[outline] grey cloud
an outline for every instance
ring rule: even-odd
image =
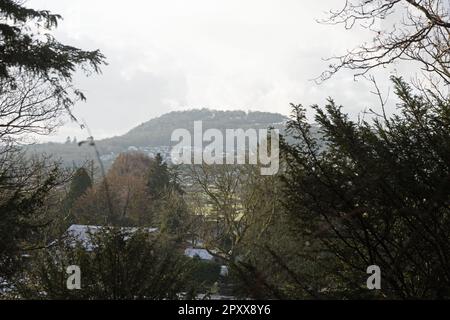
[[[65,17],[56,34],[61,40],[85,48],[99,48],[108,56],[110,65],[104,69],[104,75],[86,79],[79,77],[79,85],[87,94],[88,102],[77,106],[75,113],[86,120],[96,135],[101,137],[121,134],[142,122],[172,110],[202,107],[221,109],[234,109],[274,111],[286,114],[290,112],[289,102],[306,104],[323,103],[329,95],[346,106],[346,110],[356,115],[365,108],[376,104],[376,100],[369,92],[368,84],[361,81],[354,83],[351,73],[343,73],[320,86],[310,81],[328,66],[321,58],[344,52],[363,40],[367,34],[355,31],[347,33],[342,27],[317,25],[315,19],[322,17],[325,10],[340,6],[335,0],[308,2],[293,0],[259,0],[237,1],[202,0],[128,1],[134,13],[124,12],[122,1],[108,0],[97,0],[93,1],[29,0],[30,5],[56,11]],[[78,129],[69,123],[56,137],[60,140],[70,132]],[[382,72],[380,76],[381,82],[385,80],[389,73]]]

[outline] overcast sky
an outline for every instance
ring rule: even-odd
[[[322,104],[329,95],[346,106],[346,110],[354,115],[376,103],[370,92],[370,85],[365,81],[354,82],[351,74],[343,73],[320,86],[311,81],[328,66],[322,59],[342,52],[369,38],[361,31],[347,31],[341,26],[319,25],[316,20],[324,17],[327,10],[341,6],[343,1],[330,0],[310,1],[287,0],[31,0],[26,5],[61,14],[64,18],[55,34],[60,41],[86,49],[99,49],[107,56],[109,64],[101,75],[77,80],[78,85],[87,94],[88,102],[77,104],[74,115],[85,120],[97,139],[122,134],[141,123],[170,111],[197,108],[255,110],[277,112],[288,115],[290,111],[289,103]],[[68,123],[53,136],[44,140],[62,141],[68,136],[87,137],[74,124]]]

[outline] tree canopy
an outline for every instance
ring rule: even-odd
[[[393,78],[397,95],[401,101],[398,107],[401,113],[390,118],[381,116],[372,122],[365,121],[353,122],[332,99],[324,108],[313,106],[325,146],[321,147],[317,138],[312,137],[303,106],[293,106],[293,119],[288,123],[289,130],[299,142],[294,145],[284,144],[283,148],[287,167],[284,177],[285,185],[286,208],[293,220],[297,232],[307,238],[319,239],[330,253],[345,267],[338,273],[342,286],[333,293],[339,296],[353,295],[365,284],[362,280],[369,265],[379,265],[383,271],[383,296],[393,298],[448,298],[450,294],[450,239],[449,198],[450,182],[450,101],[436,97],[432,102],[416,92],[400,78]]]

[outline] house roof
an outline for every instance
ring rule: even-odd
[[[80,243],[84,246],[86,250],[91,251],[95,248],[94,247],[91,237],[100,231],[108,227],[100,226],[78,225],[72,225],[67,229],[66,233],[68,241],[73,245]],[[159,231],[157,228],[145,228],[143,229],[127,227],[120,227],[121,231],[130,233],[134,233],[139,230],[143,230],[152,233]]]
[[[72,225],[67,229],[66,233],[69,244],[74,246],[77,244],[81,244],[87,251],[91,251],[95,249],[95,246],[91,238],[95,234],[100,231],[108,228],[101,226],[79,225]],[[205,249],[204,249],[190,247],[186,248],[184,252],[185,256],[192,258],[197,257],[202,260],[206,260],[210,261],[215,258]],[[143,230],[152,233],[158,232],[158,228],[144,228],[144,229],[128,227],[122,227],[120,230],[129,233],[133,233],[139,230]]]
[[[214,258],[206,249],[188,248],[186,249],[185,250],[185,255],[192,258],[197,257],[201,259],[202,260],[213,260]]]

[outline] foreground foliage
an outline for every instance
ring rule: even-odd
[[[289,130],[299,142],[295,145],[283,145],[287,171],[284,175],[286,206],[298,233],[312,241],[319,240],[329,254],[336,257],[336,264],[323,265],[325,273],[332,274],[334,278],[325,289],[329,295],[340,297],[374,296],[378,294],[357,293],[365,288],[366,268],[371,265],[379,265],[382,271],[382,296],[392,298],[448,298],[450,293],[450,101],[435,95],[417,95],[401,78],[393,78],[398,99],[398,114],[391,117],[380,115],[373,121],[352,122],[331,99],[324,109],[317,106],[313,107],[316,112],[315,120],[320,127],[324,144],[310,134],[311,126],[306,122],[305,109],[301,106],[294,106],[293,120],[289,124]]]

